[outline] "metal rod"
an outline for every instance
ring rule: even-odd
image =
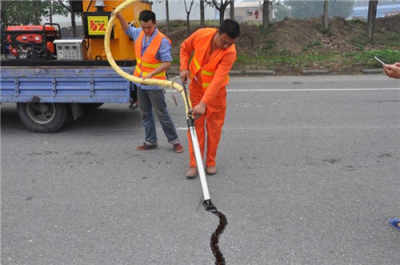
[[[195,128],[191,125],[189,128],[192,140],[193,147],[194,149],[195,157],[197,165],[198,173],[199,175],[202,188],[204,200],[210,200],[210,196],[207,183],[203,162],[201,154],[197,136]]]

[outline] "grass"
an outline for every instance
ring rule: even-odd
[[[400,51],[398,50],[385,49],[381,50],[373,50],[361,52],[348,53],[344,55],[351,62],[349,63],[356,64],[365,65],[369,67],[378,67],[382,66],[374,59],[374,56],[376,56],[383,60],[384,62],[389,63],[394,63],[400,61]]]
[[[234,68],[272,69],[286,67],[294,69],[317,68],[325,68],[329,69],[335,67],[336,70],[344,69],[354,66],[358,66],[364,68],[378,68],[382,66],[373,58],[376,56],[380,58],[387,63],[392,63],[400,61],[400,50],[383,49],[382,50],[360,51],[349,53],[343,53],[343,54],[332,52],[320,53],[304,52],[298,55],[292,55],[287,51],[283,50],[281,53],[273,55],[269,54],[260,54],[256,56],[250,56],[247,54],[239,54]]]
[[[255,65],[263,67],[271,67],[271,68],[279,66],[286,65],[289,67],[296,67],[294,68],[303,67],[309,67],[326,62],[326,63],[330,63],[334,61],[336,54],[334,53],[318,54],[320,53],[305,53],[298,55],[290,55],[287,51],[283,50],[280,54],[274,55],[266,55],[250,56],[246,54],[239,54],[236,64],[241,65]]]
[[[362,35],[352,38],[350,42],[351,42],[352,45],[362,51],[363,50],[364,50],[366,45],[369,43],[368,36],[366,34],[362,34]]]
[[[305,47],[304,46],[303,51],[313,50],[312,49],[314,48],[323,46],[321,45],[323,44],[319,41],[314,41],[310,43]]]
[[[362,69],[367,68],[380,68],[381,66],[373,57],[377,56],[387,63],[392,63],[400,61],[400,33],[387,31],[375,31],[375,42],[369,42],[365,29],[366,23],[363,21],[354,20],[345,22],[345,26],[350,28],[354,27],[351,40],[342,37],[345,49],[347,51],[354,50],[351,52],[340,51],[340,41],[338,46],[327,46],[324,40],[328,39],[333,36],[326,34],[320,39],[310,39],[308,43],[304,44],[300,53],[295,53],[290,50],[279,50],[279,46],[288,47],[292,47],[287,45],[281,45],[277,39],[268,37],[277,30],[282,30],[271,27],[265,30],[260,27],[246,28],[242,37],[240,46],[238,44],[238,57],[233,69],[253,69],[274,70],[284,73],[296,72],[306,69],[316,69],[325,68],[333,72],[358,72]],[[179,65],[179,60],[178,51],[175,51],[173,65]],[[183,21],[178,21],[173,27],[182,27]],[[249,30],[257,30],[256,37],[248,33]],[[218,21],[208,21],[208,25],[213,23],[218,24]],[[199,23],[197,21],[192,24],[194,28]]]
[[[392,32],[390,33],[385,33],[385,34],[384,38],[374,38],[376,39],[375,42],[377,44],[383,45],[386,47],[398,47],[400,43],[400,33]]]

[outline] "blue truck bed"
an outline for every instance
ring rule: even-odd
[[[105,103],[131,103],[131,107],[135,106],[136,96],[133,84],[127,80],[121,77],[109,66],[81,66],[77,67],[71,66],[3,66],[0,71],[1,76],[0,99],[0,103],[17,103],[17,109],[20,119],[27,129],[36,132],[55,132],[60,130],[71,118],[74,120],[78,118]],[[132,67],[123,67],[122,69],[127,72],[132,72]]]
[[[118,75],[111,67],[59,67],[61,66],[53,67],[33,67],[9,66],[1,68],[0,102],[30,102],[35,101],[53,103],[128,103],[130,100],[130,91],[132,84]],[[127,72],[132,72],[132,67],[127,67],[122,69]]]

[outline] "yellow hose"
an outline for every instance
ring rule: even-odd
[[[143,80],[143,79],[127,73],[120,68],[116,63],[111,53],[110,46],[110,39],[113,25],[115,20],[116,14],[120,12],[128,6],[139,0],[126,0],[119,5],[112,13],[107,26],[104,40],[104,44],[106,56],[108,61],[111,66],[119,75],[128,80],[132,82],[147,85],[155,85],[163,87],[176,89],[180,93],[184,100],[186,112],[186,115],[189,115],[189,111],[191,108],[191,103],[189,98],[185,96],[185,92],[183,86],[178,83],[168,80],[151,79],[147,79]]]

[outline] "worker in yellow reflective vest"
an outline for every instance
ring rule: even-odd
[[[117,16],[123,29],[129,37],[135,41],[136,66],[133,74],[144,79],[151,78],[166,80],[166,70],[170,67],[172,59],[171,52],[171,41],[162,33],[156,28],[156,17],[153,11],[145,10],[140,13],[139,20],[142,28],[137,28],[128,24],[119,12]],[[145,130],[145,142],[137,147],[138,150],[148,150],[157,148],[157,137],[152,108],[154,108],[169,143],[172,144],[173,150],[178,153],[183,152],[183,148],[179,141],[175,126],[167,110],[167,106],[165,100],[164,90],[158,86],[151,86],[136,84],[138,88],[138,96],[139,106],[142,112],[142,119]]]

